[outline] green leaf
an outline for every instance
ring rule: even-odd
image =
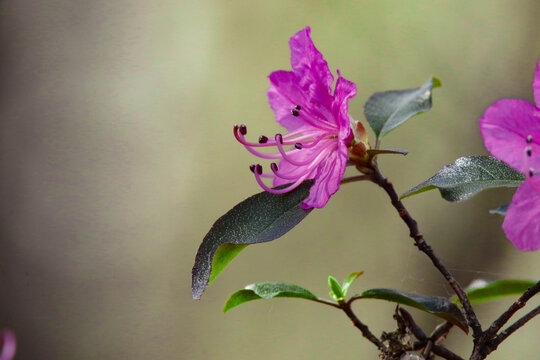
[[[455,162],[444,167],[432,177],[411,189],[403,194],[400,199],[433,189],[438,188],[443,198],[448,201],[460,201],[465,200],[478,192],[489,188],[504,187],[517,187],[524,181],[525,177],[505,163],[491,156],[471,156],[458,158]]]
[[[342,289],[344,297],[346,296],[349,289],[349,288],[356,279],[364,273],[363,271],[358,271],[360,272],[354,272],[348,275],[348,277],[344,279],[342,287]]]
[[[507,211],[510,204],[511,203],[506,203],[495,209],[489,211],[490,214],[495,214],[503,216],[505,216]]]
[[[334,277],[330,276],[329,275],[328,280],[328,281],[330,289],[330,296],[336,300],[339,301],[339,300],[343,300],[345,296],[340,284],[339,283]]]
[[[413,307],[441,318],[459,327],[466,333],[468,333],[468,325],[461,311],[457,305],[448,299],[440,297],[429,296],[402,292],[394,289],[377,288],[364,291],[359,297],[365,299],[379,299]]]
[[[223,311],[226,312],[237,306],[249,301],[263,299],[267,300],[270,299],[283,297],[290,298],[300,298],[310,300],[319,300],[313,293],[299,286],[295,285],[278,282],[264,282],[262,283],[257,283],[246,286],[245,289],[237,291],[227,301],[224,307]]]
[[[476,304],[507,296],[520,295],[530,287],[536,284],[536,281],[524,280],[499,280],[490,282],[483,280],[475,280],[468,289],[465,289],[471,303],[472,304]],[[459,303],[459,299],[455,296],[452,301]]]
[[[211,275],[209,279],[208,284],[212,283],[213,281],[222,271],[241,251],[245,249],[249,245],[245,244],[240,245],[227,243],[220,246],[217,250],[214,256],[212,263],[212,268]]]
[[[308,215],[311,210],[304,210],[301,206],[302,201],[308,197],[312,181],[305,181],[301,186],[287,193],[277,195],[266,192],[262,192],[252,196],[240,203],[216,221],[203,240],[198,250],[192,272],[192,295],[194,299],[199,299],[209,283],[210,279],[214,280],[219,272],[247,245],[271,241],[280,237],[289,231]]]
[[[364,106],[364,113],[368,122],[378,138],[381,138],[398,126],[413,116],[431,109],[432,105],[432,89],[441,86],[440,79],[433,77],[419,88],[404,90],[398,90],[375,93],[368,99]]]
[[[382,149],[368,149],[367,152],[368,155],[371,156],[382,154],[397,154],[404,155],[404,156],[408,154],[408,151],[404,149],[394,148],[384,148]]]

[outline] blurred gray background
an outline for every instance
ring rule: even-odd
[[[279,131],[265,96],[270,71],[290,68],[287,41],[295,32],[310,24],[313,40],[332,68],[357,84],[358,94],[350,103],[351,116],[363,120],[362,103],[375,91],[417,87],[436,74],[444,85],[435,91],[432,111],[414,119],[388,136],[383,145],[409,149],[407,158],[387,156],[379,164],[402,193],[460,156],[485,153],[476,122],[488,105],[502,96],[532,100],[531,82],[540,53],[540,3],[536,1],[185,1],[0,1],[1,238],[0,249],[0,326],[15,329],[19,340],[18,359],[299,359],[376,358],[376,351],[339,311],[316,304],[284,299],[247,304],[224,315],[220,310],[229,295],[247,284],[264,280],[285,281],[303,285],[322,297],[327,294],[327,274],[342,278],[352,271],[365,270],[352,292],[378,286],[445,296],[452,294],[427,259],[414,248],[406,230],[381,192],[368,182],[343,186],[324,209],[315,211],[286,236],[272,243],[253,246],[241,253],[197,302],[190,299],[190,274],[195,252],[212,223],[236,203],[260,190],[248,168],[254,158],[233,139],[232,125],[247,122],[252,136]],[[464,285],[476,278],[539,278],[540,253],[520,253],[506,240],[500,226],[503,220],[487,212],[512,198],[512,190],[492,190],[478,195],[468,202],[453,204],[442,201],[435,191],[405,200],[428,240]],[[502,345],[491,359],[537,359],[540,322],[536,318]],[[394,329],[393,304],[367,301],[356,305],[357,314],[377,333]],[[513,300],[509,299],[477,307],[484,325]],[[447,340],[452,348],[466,357],[471,339],[455,330]],[[427,331],[437,322],[411,310]]]

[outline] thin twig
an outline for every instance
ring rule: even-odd
[[[433,345],[432,350],[433,353],[447,360],[464,360],[463,358],[444,347],[439,345]]]
[[[341,309],[341,306],[340,306],[336,303],[335,302],[323,299],[318,298],[316,299],[307,299],[309,300],[323,304],[331,306],[336,308]]]
[[[520,319],[504,331],[498,336],[495,335],[508,321],[518,310],[525,306],[528,300],[538,293],[540,292],[540,280],[536,284],[526,290],[510,307],[493,322],[487,330],[482,333],[480,337],[476,338],[472,354],[470,358],[472,360],[481,360],[486,358],[488,354],[495,350],[503,340],[537,314],[534,314],[535,309],[531,312]],[[510,331],[507,335],[503,336],[506,331]]]
[[[400,314],[406,323],[406,324],[409,329],[417,339],[423,342],[429,341],[428,340],[428,338],[422,329],[418,326],[410,313],[404,309],[400,307],[399,310]]]
[[[487,340],[491,339],[507,322],[518,310],[525,306],[528,300],[538,293],[540,292],[540,280],[536,284],[529,288],[500,316],[496,319],[484,333],[484,338]]]
[[[368,180],[371,180],[371,177],[368,175],[358,175],[356,176],[348,177],[341,180],[340,184],[345,184],[353,182]]]
[[[435,254],[432,248],[426,242],[423,236],[419,231],[417,222],[411,216],[401,201],[399,201],[399,197],[393,186],[393,184],[384,177],[376,165],[373,170],[372,179],[376,184],[383,188],[390,198],[392,204],[397,211],[399,215],[409,229],[411,237],[420,251],[424,252],[430,259],[434,265],[445,278],[456,294],[463,305],[468,322],[473,331],[473,337],[476,338],[482,335],[482,329],[469,300],[462,286],[457,281],[442,262]]]
[[[363,324],[354,313],[352,310],[350,302],[343,302],[339,304],[341,308],[349,318],[352,321],[353,325],[359,329],[364,337],[374,344],[383,353],[386,349],[386,348],[382,341],[375,336],[369,329],[367,325]]]
[[[433,343],[437,343],[444,337],[446,337],[453,326],[453,324],[447,321],[437,326],[430,336],[429,338],[435,342]]]
[[[536,316],[540,314],[540,305],[539,305],[528,313],[522,317],[513,324],[500,333],[494,340],[493,342],[497,344],[497,345],[504,341],[507,337],[524,325],[530,320]]]

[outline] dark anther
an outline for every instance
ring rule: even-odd
[[[262,166],[259,164],[258,163],[255,167],[255,171],[260,175],[262,174]]]
[[[266,136],[262,135],[259,138],[259,143],[262,144],[267,142],[268,140],[268,138]]]
[[[251,164],[249,167],[249,169],[252,170],[250,171],[254,173],[256,165],[255,164]]]
[[[532,135],[528,135],[526,138],[526,142],[529,143],[531,143],[533,139]]]
[[[530,168],[532,169],[529,169],[529,177],[533,177],[534,175],[534,169]]]
[[[297,110],[301,110],[301,106],[300,105],[296,105],[295,108]]]
[[[283,139],[282,135],[278,133],[278,134],[275,135],[275,140],[281,144],[283,144]]]
[[[301,143],[297,143],[294,145],[296,149],[300,149],[299,150],[303,148],[303,145]]]
[[[295,109],[294,109],[292,110],[291,111],[292,115],[296,117],[299,116],[299,112]]]
[[[532,148],[531,146],[527,146],[525,150],[526,150],[526,154],[529,158],[532,154]]]
[[[270,166],[271,170],[275,173],[278,171],[278,167],[276,163],[271,163]]]
[[[246,135],[247,133],[247,128],[245,124],[243,124],[239,126],[239,130],[242,135]]]

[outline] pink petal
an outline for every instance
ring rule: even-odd
[[[314,182],[310,190],[310,195],[302,204],[302,208],[306,209],[315,208],[323,208],[326,204],[331,196],[339,190],[340,183],[346,168],[347,154],[348,156],[347,148],[341,141],[338,145],[338,149],[329,156],[319,165],[318,172],[314,178]]]
[[[300,79],[292,72],[284,71],[276,71],[268,75],[271,85],[267,93],[270,105],[274,112],[277,122],[291,132],[298,130],[305,126],[309,128],[315,127],[312,123],[307,123],[304,116],[293,116],[291,110],[297,105],[307,109],[311,101],[303,90],[299,86]]]
[[[501,99],[489,107],[479,121],[482,134],[486,148],[490,151],[493,156],[505,162],[518,171],[524,173],[528,171],[530,167],[540,171],[540,110],[528,102],[523,100],[511,99]],[[532,155],[528,160],[528,164],[526,164],[525,147],[532,146]],[[526,140],[530,134],[532,137],[532,143],[528,144]]]
[[[503,228],[509,240],[511,240],[518,249],[526,251],[536,250],[540,249],[540,191],[536,190],[530,185],[528,181],[524,181],[520,186],[515,194],[511,203],[507,211],[503,225]]]
[[[304,104],[306,101],[305,97],[298,85],[298,81],[295,74],[293,72],[283,71],[275,71],[269,75],[269,78],[271,85],[267,93],[270,105],[275,114],[276,120],[279,124],[291,132],[297,130],[306,124],[302,117],[296,117],[291,114],[291,109],[298,104]]]
[[[0,360],[10,360],[14,357],[16,350],[16,339],[14,333],[8,329],[4,329],[0,334]]]
[[[306,28],[298,32],[290,39],[289,44],[291,52],[291,63],[293,71],[298,74],[304,76],[312,76],[324,87],[327,94],[330,94],[331,90],[331,85],[334,79],[328,67],[327,63],[320,52],[316,49],[310,36],[311,28],[306,26]]]
[[[334,99],[332,107],[334,113],[338,118],[338,123],[340,131],[339,136],[340,139],[347,139],[351,134],[350,123],[350,119],[348,113],[348,100],[352,98],[356,95],[356,85],[352,82],[342,77],[338,70],[338,75],[339,75],[334,93]]]
[[[535,74],[535,78],[533,82],[534,99],[537,107],[540,108],[540,61],[537,65],[536,73]]]
[[[316,117],[330,121],[335,121],[332,117],[331,110],[332,103],[331,88],[333,81],[333,77],[324,58],[314,45],[310,37],[310,27],[300,31],[291,38],[289,42],[291,53],[291,62],[292,68],[298,80],[298,86],[306,97],[307,103],[299,104],[309,106],[312,114]]]

